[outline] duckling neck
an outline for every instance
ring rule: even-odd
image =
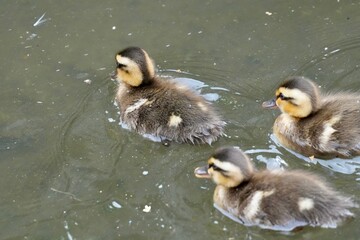
[[[135,89],[141,89],[143,87],[148,87],[152,85],[156,82],[156,79],[154,78],[146,78],[144,79],[143,79],[139,85],[135,86],[134,86],[130,84],[125,83],[127,87],[128,88],[133,89],[137,88]]]
[[[142,86],[147,86],[153,84],[156,80],[154,77],[152,78],[144,78],[141,84],[139,85]]]
[[[236,208],[236,204],[240,201],[241,203],[247,196],[247,195],[251,194],[248,187],[249,185],[249,181],[243,181],[243,182],[238,185],[239,186],[231,187],[227,187],[220,185],[217,186],[214,193],[213,199],[216,204],[221,208],[225,210],[229,210],[232,208]]]

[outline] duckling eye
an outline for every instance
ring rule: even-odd
[[[226,171],[218,167],[212,163],[208,165],[209,170],[211,168],[213,168],[214,171],[226,172]]]
[[[127,65],[119,63],[117,63],[117,68],[123,68],[127,67]]]
[[[294,98],[290,97],[287,97],[282,94],[283,93],[279,93],[277,96],[277,98],[280,98],[282,100],[291,100]]]
[[[285,97],[284,96],[281,92],[277,97],[281,99],[282,100],[284,100]]]

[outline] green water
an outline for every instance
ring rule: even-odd
[[[279,112],[262,110],[260,102],[272,98],[276,87],[283,79],[292,74],[304,75],[315,80],[325,90],[359,90],[360,34],[360,4],[356,1],[234,1],[227,0],[201,1],[114,1],[2,1],[0,12],[0,77],[1,81],[0,94],[0,239],[257,239],[359,239],[359,217],[335,229],[306,228],[301,231],[287,234],[240,225],[219,213],[212,205],[213,183],[193,177],[194,168],[203,164],[217,146],[236,145],[248,151],[258,168],[306,169],[322,175],[338,189],[359,201],[359,160],[339,160],[311,162],[293,154],[276,145],[271,135],[271,126]],[[226,136],[211,146],[197,146],[173,144],[169,147],[148,140],[119,126],[118,108],[113,104],[116,85],[108,76],[114,69],[114,56],[117,51],[131,45],[143,47],[156,62],[159,72],[163,75],[202,81],[205,85],[201,91],[220,97],[214,103],[227,121]],[[45,12],[42,23],[33,25]],[[355,208],[354,213],[360,217],[360,210]]]

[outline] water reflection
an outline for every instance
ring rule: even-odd
[[[306,157],[300,154],[282,146],[273,133],[272,135],[271,133],[270,137],[272,141],[277,145],[275,146],[281,147],[285,149],[297,158],[302,160],[310,164],[314,164],[315,166],[318,162],[321,166],[331,169],[333,171],[345,174],[354,174],[354,173],[358,174],[360,169],[360,157],[356,157],[352,159],[343,159],[337,158],[326,160],[310,157]]]

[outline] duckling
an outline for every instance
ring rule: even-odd
[[[210,144],[224,134],[224,129],[225,123],[216,111],[213,106],[202,97],[186,87],[169,80],[162,79],[155,75],[155,70],[154,63],[146,51],[138,47],[129,47],[116,54],[116,78],[119,83],[116,99],[119,104],[121,114],[120,118],[130,129],[134,130],[140,134],[149,134],[160,138],[164,141],[184,142],[193,144],[204,143]]]
[[[334,228],[345,219],[353,216],[349,209],[358,205],[350,198],[343,196],[328,185],[327,183],[317,176],[311,173],[299,170],[287,171],[278,170],[270,171],[268,170],[256,171],[252,163],[247,155],[239,149],[234,147],[225,147],[216,150],[214,154],[209,158],[207,166],[196,168],[194,172],[196,177],[201,178],[211,178],[217,185],[213,197],[215,207],[224,213],[247,226],[257,225],[263,228],[286,231],[290,231],[298,227],[307,225]]]
[[[275,99],[263,103],[263,108],[270,108],[279,107],[282,113],[276,120],[273,127],[273,132],[282,145],[288,148],[307,156],[312,156],[322,158],[331,158],[336,157],[345,158],[349,158],[360,154],[360,97],[358,93],[342,92],[331,94],[321,94],[318,87],[310,80],[304,77],[291,77],[278,87]]]

